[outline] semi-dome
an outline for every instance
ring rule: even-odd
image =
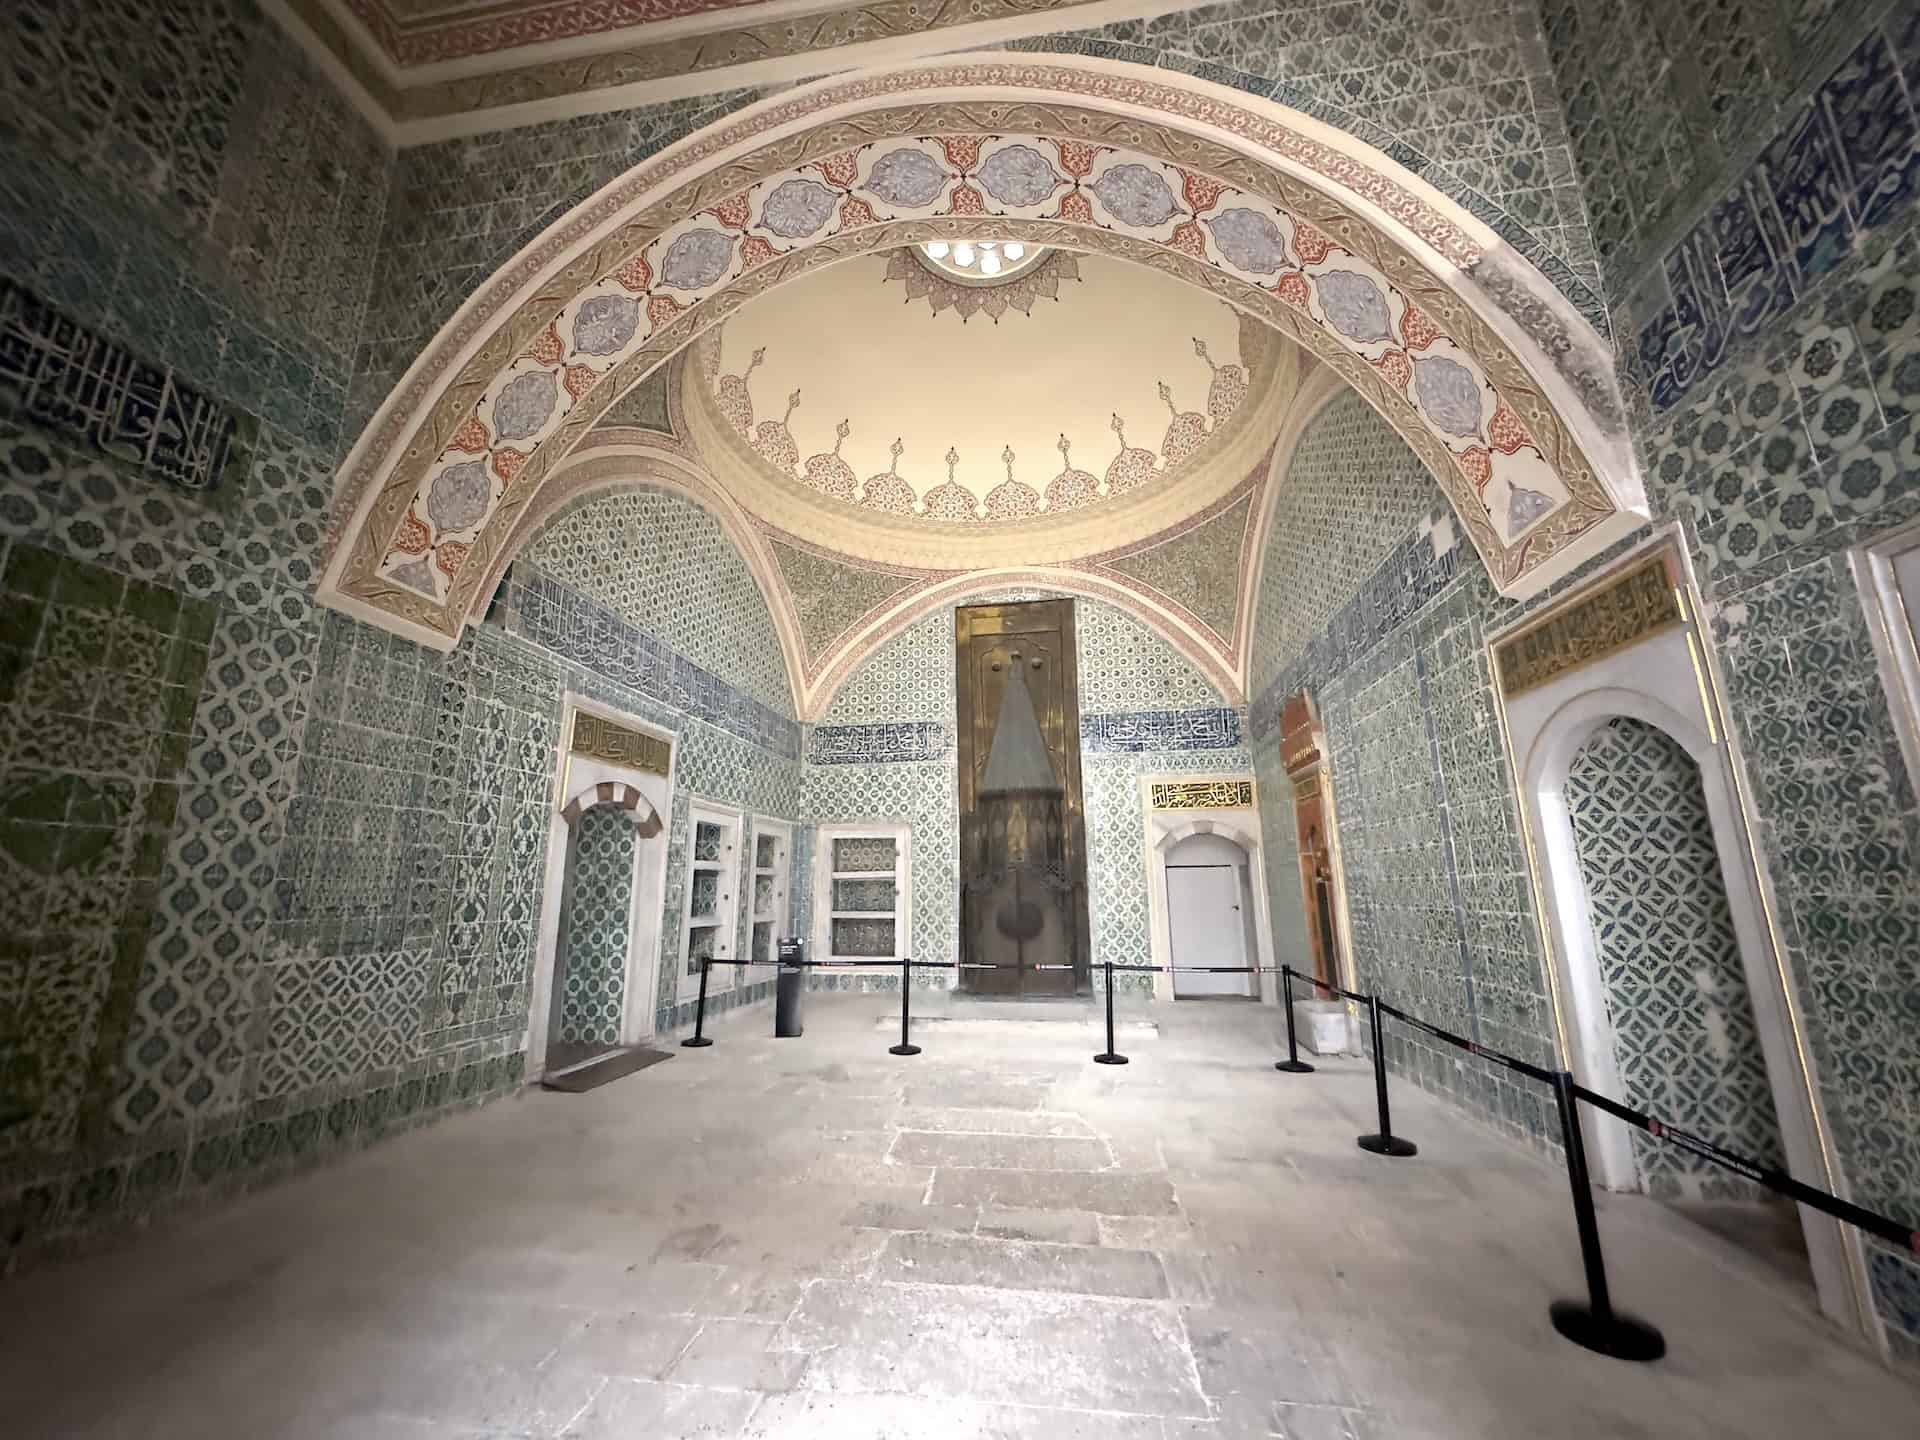
[[[837,264],[753,301],[695,346],[683,369],[681,391],[687,434],[722,484],[770,524],[845,553],[956,568],[978,564],[983,556],[1034,562],[1061,559],[1148,534],[1217,500],[1243,480],[1271,445],[1299,382],[1301,354],[1268,327],[1153,270],[1111,259],[1051,250],[998,285],[963,285],[910,249]]]

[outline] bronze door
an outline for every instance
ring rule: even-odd
[[[1325,819],[1324,799],[1318,769],[1294,780],[1298,851],[1314,975],[1333,985],[1341,984],[1338,956],[1338,932],[1334,917],[1333,873]],[[1320,992],[1318,998],[1331,998]]]
[[[961,961],[1008,966],[994,971],[960,971],[960,987],[972,994],[1017,997],[1062,996],[1089,991],[1084,827],[1080,769],[1077,676],[1072,600],[970,606],[956,610],[957,714],[961,882]],[[986,862],[997,826],[1004,830],[1006,796],[981,797],[997,730],[1015,668],[1031,700],[1047,764],[1060,789],[1032,814],[1015,817],[1023,840],[1044,851],[1039,835],[1049,833],[1055,850],[1043,876],[1031,868],[994,866]]]

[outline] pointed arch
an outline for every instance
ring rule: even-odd
[[[1321,359],[1383,413],[1432,470],[1504,591],[1530,593],[1637,525],[1644,506],[1607,366],[1592,363],[1607,348],[1550,284],[1464,209],[1371,147],[1288,108],[1174,72],[1080,58],[956,57],[819,83],[754,105],[642,162],[539,236],[451,319],[362,435],[341,477],[337,542],[320,593],[325,602],[444,649],[456,642],[477,590],[556,467],[617,396],[754,295],[838,260],[961,230],[1103,253],[1159,269],[1262,318]],[[1562,339],[1557,361],[1530,329]]]
[[[766,606],[779,640],[794,716],[803,719],[804,653],[789,602],[763,534],[734,498],[712,480],[684,446],[670,438],[639,429],[615,428],[597,431],[591,444],[577,448],[515,521],[513,529],[487,568],[483,583],[476,589],[467,618],[482,617],[510,562],[552,521],[566,510],[593,497],[636,487],[660,489],[691,501],[714,520],[742,558]]]
[[[849,638],[817,681],[806,702],[809,719],[825,714],[841,684],[883,645],[927,615],[982,593],[1014,587],[1034,587],[1067,596],[1103,601],[1139,621],[1197,667],[1220,692],[1227,705],[1240,706],[1246,701],[1235,675],[1212,648],[1170,610],[1127,587],[1082,570],[1053,567],[1001,567],[964,572],[917,590]]]

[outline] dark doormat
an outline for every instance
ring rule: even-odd
[[[672,1057],[672,1052],[637,1046],[610,1053],[560,1073],[543,1076],[541,1086],[545,1089],[570,1093],[586,1092]]]

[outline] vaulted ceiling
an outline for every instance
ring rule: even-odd
[[[954,287],[912,246],[829,266],[753,301],[610,409],[568,462],[569,471],[603,478],[649,453],[698,476],[709,506],[734,514],[797,655],[803,713],[884,639],[967,586],[1010,577],[1110,599],[1146,616],[1235,697],[1249,622],[1250,561],[1276,454],[1339,383],[1275,330],[1156,271],[1108,258],[1054,251],[1002,287]]]

